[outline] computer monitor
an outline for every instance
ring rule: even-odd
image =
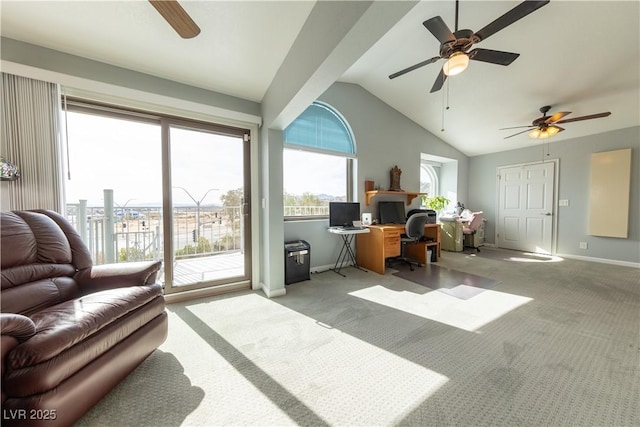
[[[360,221],[360,202],[329,202],[329,227],[335,227],[352,226],[354,221]]]
[[[380,224],[405,224],[406,222],[405,207],[404,202],[398,201],[382,201],[378,203],[379,214]]]

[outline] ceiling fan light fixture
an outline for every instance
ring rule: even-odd
[[[541,133],[541,131],[540,130],[536,128],[537,129],[532,130],[529,134],[530,137],[534,139],[538,139],[540,137]]]
[[[548,132],[549,136],[553,136],[557,134],[560,130],[558,127],[554,126],[550,126],[545,130]]]
[[[445,75],[449,76],[453,76],[459,74],[464,71],[467,67],[469,62],[469,57],[463,52],[454,52],[449,58],[446,62],[443,67],[443,71]]]

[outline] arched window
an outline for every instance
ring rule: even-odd
[[[285,145],[293,145],[317,151],[329,152],[333,154],[338,153],[349,156],[355,156],[355,145],[353,135],[345,119],[334,109],[326,104],[318,102],[314,102],[284,130],[284,141]]]
[[[438,172],[434,166],[428,163],[422,162],[420,169],[420,192],[424,192],[431,196],[438,195],[439,191]]]
[[[345,118],[331,106],[320,102],[314,102],[284,130],[283,174],[284,192],[284,214],[286,219],[316,218],[328,216],[328,207],[330,201],[351,201],[353,197],[353,175],[356,149],[354,136]]]

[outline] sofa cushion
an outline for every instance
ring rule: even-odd
[[[48,279],[38,280],[15,287],[6,288],[2,290],[2,297],[0,300],[0,305],[2,313],[14,313],[29,316],[43,309],[74,298],[78,292],[78,287],[76,281],[69,277],[62,276]],[[55,270],[61,272],[66,268],[68,270],[73,270],[72,266],[64,264],[50,267]],[[24,266],[25,269],[33,266]],[[18,266],[16,269],[23,268]]]
[[[19,265],[39,263],[52,264],[71,264],[72,260],[71,247],[67,238],[59,226],[50,218],[43,214],[34,212],[21,212],[20,215],[12,212],[2,214],[2,229],[1,244],[3,256],[1,261],[2,269]]]
[[[0,218],[0,254],[1,252],[0,287],[2,291],[1,309],[3,313],[13,313],[29,315],[43,308],[57,304],[77,296],[77,284],[72,278],[77,274],[78,266],[74,265],[74,260],[84,258],[73,254],[82,251],[74,250],[67,235],[54,219],[43,212],[25,211],[3,212]]]
[[[118,288],[94,293],[74,300],[66,301],[44,309],[32,315],[31,318],[36,326],[36,334],[30,339],[16,347],[8,356],[7,365],[9,369],[18,369],[23,367],[32,366],[52,358],[69,348],[86,339],[102,329],[161,295],[162,291],[159,285]]]
[[[3,379],[3,390],[9,397],[28,397],[56,389],[60,384],[82,372],[89,365],[100,359],[106,354],[119,346],[124,341],[160,318],[167,318],[164,309],[164,297],[159,296],[135,310],[130,312],[123,317],[99,330],[87,338],[69,348],[52,358],[37,364],[7,371]],[[147,348],[147,343],[139,342],[138,347]],[[146,341],[153,338],[145,336],[142,340]],[[111,363],[110,359],[107,363]]]

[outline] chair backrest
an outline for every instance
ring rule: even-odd
[[[428,215],[427,224],[431,223],[435,224],[436,223],[436,219],[437,213],[435,210],[427,209],[411,209],[407,214],[407,219],[411,216],[418,213],[427,213]]]
[[[484,219],[484,215],[483,211],[478,211],[480,212],[476,212],[472,213],[472,217],[471,220],[466,227],[465,226],[463,231],[467,234],[473,233],[474,232],[479,228],[481,224]]]
[[[425,225],[428,219],[428,212],[418,212],[410,216],[409,216],[405,225],[405,232],[406,236],[412,239],[417,240],[424,236],[424,231]]]

